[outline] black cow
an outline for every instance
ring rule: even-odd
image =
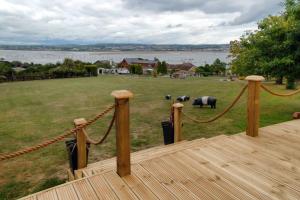
[[[204,97],[200,97],[194,100],[193,105],[195,106],[199,105],[202,109],[203,105],[208,105],[215,109],[216,108],[216,104],[217,100],[215,97],[207,96],[202,96]]]
[[[189,101],[190,99],[190,97],[188,96],[181,96],[177,98],[177,101],[182,102]]]

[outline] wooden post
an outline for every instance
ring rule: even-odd
[[[174,140],[175,144],[176,142],[180,142],[182,139],[182,109],[184,105],[179,103],[175,103],[174,105],[173,103],[174,113]]]
[[[78,169],[85,168],[87,165],[87,152],[86,137],[84,131],[86,130],[82,129],[81,129],[76,132],[77,146],[77,157],[78,155],[77,165]],[[75,119],[74,122],[75,127],[77,127],[81,125],[86,123],[86,120],[83,118],[78,118],[80,119]]]
[[[249,76],[245,79],[248,80],[248,96],[247,115],[247,127],[246,134],[249,136],[253,137],[257,137],[258,135],[259,128],[260,110],[260,89],[261,81],[265,80],[264,77],[260,76]]]
[[[114,91],[110,94],[115,97],[116,111],[116,139],[117,161],[117,172],[120,177],[123,177],[131,174],[130,157],[130,134],[129,113],[129,98],[133,98],[133,94],[129,91],[125,90],[120,90],[118,91]]]

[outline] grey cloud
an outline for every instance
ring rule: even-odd
[[[226,13],[239,12],[240,16],[231,23],[233,25],[237,25],[251,22],[256,21],[270,14],[274,14],[279,12],[282,8],[281,4],[282,0],[254,0],[250,1],[236,0],[168,0],[170,1],[156,0],[147,1],[141,0],[123,0],[125,4],[128,8],[142,9],[148,12],[179,12],[193,10],[197,10],[207,14],[215,14]]]
[[[173,28],[178,28],[183,27],[183,24],[177,24],[175,25],[169,24],[165,27],[170,29]]]
[[[282,9],[281,0],[268,0],[264,1],[261,1],[256,4],[253,5],[244,10],[240,17],[236,18],[232,23],[229,24],[233,25],[238,25],[247,23],[260,20],[267,16],[271,14],[278,14]]]
[[[160,11],[164,12],[169,11],[177,11],[196,10],[200,10],[207,13],[220,13],[220,11],[222,11],[226,10],[226,12],[231,12],[236,11],[239,9],[239,5],[236,4],[238,3],[232,3],[232,1],[228,0],[164,0],[152,0],[148,1],[140,0],[123,0],[127,8],[132,8],[148,10],[149,12],[154,11]]]
[[[256,21],[269,14],[275,14],[282,8],[278,5],[281,0],[254,0],[250,1],[236,0],[156,0],[149,1],[135,0],[70,0],[66,1],[56,0],[37,0],[31,1],[9,0],[0,0],[0,43],[33,43],[74,41],[91,42],[119,42],[134,43],[138,42],[145,43],[188,43],[192,44],[205,43],[221,43],[228,42],[233,39],[237,39],[247,29],[255,29],[256,25]]]

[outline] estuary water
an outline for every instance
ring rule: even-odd
[[[94,62],[98,60],[110,60],[118,63],[124,58],[139,58],[152,59],[157,58],[162,61],[164,60],[171,64],[177,64],[185,62],[190,62],[197,66],[206,64],[210,64],[217,58],[218,58],[225,62],[229,61],[228,54],[230,53],[221,51],[118,51],[98,52],[58,51],[34,51],[12,50],[0,50],[0,58],[9,61],[13,61],[30,62],[42,64],[51,63],[62,62],[64,58],[70,58],[87,62]]]

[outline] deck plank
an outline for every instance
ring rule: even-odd
[[[190,181],[186,181],[184,186],[181,182],[177,180],[173,177],[168,174],[168,171],[172,169],[162,169],[160,165],[155,162],[157,162],[156,158],[151,160],[145,161],[144,162],[140,164],[157,179],[158,179],[160,183],[164,185],[167,189],[173,193],[176,198],[181,199],[200,199],[192,193],[192,192],[187,188],[189,184],[192,188],[193,183]]]
[[[237,161],[235,157],[231,157],[223,151],[215,149],[211,147],[204,147],[206,148],[197,149],[200,154],[211,161],[218,165],[226,165],[226,170],[232,173],[238,174],[246,180],[250,182],[254,185],[256,185],[270,195],[275,198],[284,199],[296,199],[294,200],[300,199],[300,194],[295,191],[289,188],[285,187],[285,185],[277,182],[270,178],[252,169],[251,166],[247,166],[238,161]]]
[[[118,197],[120,199],[125,200],[134,199],[138,199],[134,193],[131,190],[128,186],[116,173],[117,172],[110,172],[103,174],[103,175],[105,179],[108,183],[110,186],[114,191]]]
[[[56,190],[48,190],[48,191],[41,193],[37,194],[37,200],[58,200],[58,196],[57,195]]]
[[[79,198],[80,199],[84,200],[88,199],[91,200],[98,199],[98,198],[95,192],[89,183],[86,179],[81,179],[83,180],[75,181],[74,184],[73,184]]]
[[[186,141],[168,146],[161,146],[133,153],[132,158],[132,174],[122,178],[117,175],[115,158],[109,159],[92,164],[82,170],[86,177],[22,198],[28,200],[63,200],[78,199],[82,200],[91,199],[129,199],[184,199],[225,200],[237,199],[250,200],[256,199],[269,200],[300,200],[300,120],[295,120],[266,127],[259,129],[259,136],[254,138],[247,136],[243,133],[229,136],[220,136],[208,139],[200,139],[192,141]]]
[[[110,199],[114,199],[117,200],[118,198],[112,189],[106,181],[103,176],[104,175],[98,175],[90,178],[88,180],[93,188],[96,194],[100,200]]]
[[[293,156],[285,154],[286,153],[282,152],[280,147],[277,148],[276,144],[274,144],[270,145],[270,143],[265,144],[257,139],[258,138],[253,138],[238,134],[240,135],[234,135],[229,139],[237,141],[239,143],[249,147],[250,148],[252,148],[253,153],[257,152],[261,152],[267,154],[276,158],[282,161],[285,161],[287,166],[288,166],[291,164],[296,166],[300,166],[300,160],[293,157]]]
[[[165,158],[166,162],[171,163],[179,169],[182,174],[186,177],[190,177],[193,181],[198,182],[201,178],[213,183],[212,186],[218,188],[220,192],[221,197],[216,196],[218,199],[222,199],[224,197],[231,196],[233,199],[232,195],[239,199],[248,200],[255,199],[255,197],[228,180],[220,174],[216,172],[200,166],[202,165],[198,162],[206,163],[208,161],[198,160],[195,156],[193,160],[188,156],[188,152],[177,152],[179,153],[169,155],[168,158],[166,155]],[[211,195],[215,196],[218,192],[210,191]],[[205,185],[204,190],[208,189]],[[225,195],[221,194],[225,192]],[[188,171],[185,169],[189,169]]]
[[[165,156],[158,160],[158,161],[163,168],[167,168],[170,176],[183,183],[184,185],[188,180],[188,182],[192,182],[193,184],[198,190],[191,190],[190,186],[187,186],[195,195],[201,199],[220,199],[224,200],[229,199],[238,199],[224,191],[216,185],[214,183],[215,180],[211,179],[207,179],[202,175],[197,175],[194,171],[190,170],[186,170],[185,166],[182,166],[180,163],[172,162],[172,158],[168,157],[169,156]],[[202,193],[199,193],[199,188],[201,192]]]
[[[131,158],[131,163],[133,164],[143,162],[141,161],[150,159],[181,150],[187,148],[197,145],[197,144],[205,139],[201,138],[191,141],[184,141],[180,142],[177,144],[172,144],[165,146],[154,147],[153,149],[149,149],[143,150],[140,152],[136,152],[132,153]],[[112,170],[112,169],[115,170],[116,162],[116,158],[112,158],[107,161],[101,161],[97,164],[93,164],[89,165],[88,166],[87,168],[83,170],[83,173],[87,175],[99,174],[100,173],[105,173]],[[219,136],[217,137],[226,137],[223,135]]]
[[[168,190],[156,179],[146,170],[140,165],[133,165],[132,168],[133,174],[134,174],[139,177],[146,186],[151,189],[151,190],[159,199],[163,200],[176,199],[174,195]]]
[[[36,200],[36,196],[34,195],[35,196],[30,196],[20,199],[23,200]]]
[[[247,165],[251,165],[251,168],[277,180],[294,189],[300,192],[300,168],[297,166],[289,163],[288,167],[285,162],[277,158],[267,154],[265,154],[259,151],[253,151],[247,147],[228,138],[224,144],[220,145],[217,143],[212,144],[213,148],[220,149],[228,153],[228,155],[233,156],[237,158],[236,160],[240,160],[243,164]]]
[[[65,185],[61,187],[56,188],[56,192],[59,200],[74,200],[79,199],[74,188],[72,184],[69,184]]]
[[[139,199],[152,200],[150,199],[156,200],[154,199],[159,199],[142,181],[134,174],[131,175],[123,177],[123,181],[126,183]]]
[[[186,160],[190,160],[189,161],[190,166],[197,170],[202,171],[207,175],[220,177],[230,184],[236,185],[236,186],[245,191],[254,197],[254,199],[264,199],[268,200],[272,199],[272,198],[259,191],[255,188],[250,185],[245,181],[238,176],[233,176],[222,168],[226,166],[221,166],[221,167],[214,165],[207,160],[197,154],[191,150],[189,149],[190,150],[186,150],[182,152],[177,153],[183,158]],[[243,192],[245,195],[248,195]]]

